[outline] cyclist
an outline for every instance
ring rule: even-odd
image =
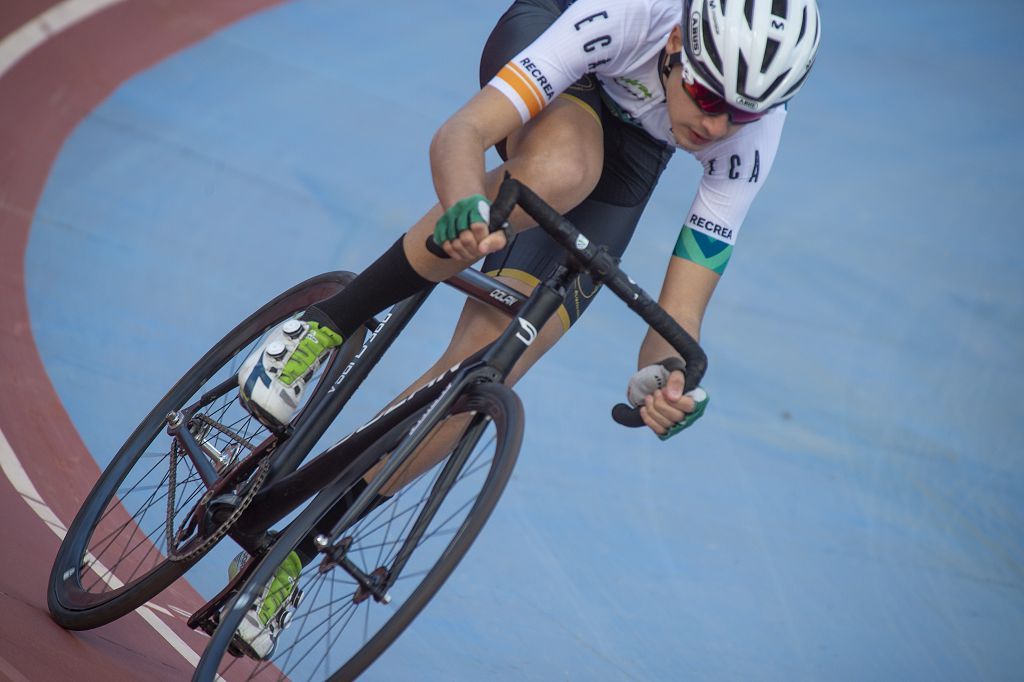
[[[503,233],[487,234],[488,205],[506,171],[529,186],[594,241],[605,245],[618,257],[624,252],[661,172],[677,147],[689,152],[703,165],[704,173],[669,260],[659,302],[693,337],[698,337],[705,308],[730,257],[742,221],[771,169],[786,116],[786,103],[802,86],[816,55],[821,29],[815,0],[516,0],[500,19],[481,53],[481,90],[436,132],[430,148],[431,167],[439,203],[340,293],[309,308],[301,319],[283,323],[243,365],[239,375],[241,399],[257,417],[272,427],[287,423],[299,404],[306,382],[329,351],[376,313],[484,258],[482,269],[526,294],[567,256],[540,229],[523,232],[509,246]],[[708,398],[700,389],[684,396],[682,371],[666,369],[676,352],[656,333],[649,331],[638,352],[638,371],[629,379],[627,393],[648,427],[663,439],[680,432],[702,415]],[[280,626],[281,615],[302,565],[316,555],[311,547],[290,556],[238,632],[256,657],[268,657]],[[432,378],[495,339],[507,324],[507,317],[471,299],[465,306],[448,349],[423,379]],[[542,329],[508,380],[514,382],[577,321],[599,288],[583,274],[568,293],[557,319]],[[484,154],[493,145],[505,163],[486,172]],[[517,208],[510,219],[517,231],[531,227],[532,221]],[[424,247],[431,236],[450,258],[438,258]],[[346,507],[342,501],[322,524],[329,529]],[[403,481],[389,481],[382,494],[393,493]]]

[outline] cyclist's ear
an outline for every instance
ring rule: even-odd
[[[671,31],[665,47],[666,53],[671,54],[681,52],[683,48],[682,35],[682,31],[681,27],[677,25]]]

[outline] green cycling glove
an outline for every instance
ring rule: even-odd
[[[458,201],[448,208],[436,224],[434,232],[434,242],[440,246],[445,242],[457,238],[460,233],[470,228],[473,223],[488,223],[490,212],[490,201],[484,196],[477,194]]]
[[[688,393],[695,401],[695,411],[687,413],[684,419],[667,430],[665,434],[659,435],[659,439],[663,441],[668,439],[689,427],[699,419],[704,413],[709,401],[709,395],[699,386],[692,391]]]

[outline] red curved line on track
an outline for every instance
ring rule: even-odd
[[[60,33],[29,54],[0,78],[0,331],[0,339],[0,427],[43,499],[66,525],[100,473],[53,389],[33,339],[25,290],[25,253],[33,216],[52,165],[66,137],[91,110],[129,77],[229,24],[282,0],[176,0],[172,3],[126,0]],[[135,614],[93,632],[69,634],[51,622],[46,612],[46,581],[58,544],[56,536],[28,507],[4,476],[0,476],[0,548],[0,678],[114,680],[139,678],[181,680],[189,675],[189,664]],[[33,0],[4,0],[0,38],[58,2]],[[197,594],[180,581],[158,601],[187,607],[202,603]],[[206,640],[189,630],[184,623],[163,618],[198,653]]]

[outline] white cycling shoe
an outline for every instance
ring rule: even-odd
[[[262,660],[268,659],[273,653],[281,632],[289,625],[292,617],[302,598],[302,592],[298,588],[298,581],[302,568],[301,562],[296,552],[291,552],[264,589],[260,596],[244,617],[233,638],[233,645],[242,653],[251,658]],[[248,556],[243,552],[229,564],[229,578],[233,578]]]
[[[242,404],[261,422],[271,428],[280,428],[288,424],[299,406],[308,381],[327,358],[331,349],[341,345],[343,337],[320,323],[291,319],[272,330],[263,344],[244,361],[238,374],[239,391]]]

